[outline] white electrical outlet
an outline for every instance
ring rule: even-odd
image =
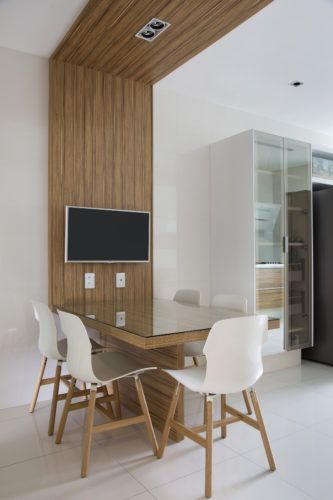
[[[85,273],[85,289],[94,289],[95,287],[95,273]]]
[[[116,314],[116,327],[124,327],[126,322],[126,315],[125,311],[117,311]]]
[[[116,288],[125,288],[126,280],[125,273],[116,273]]]

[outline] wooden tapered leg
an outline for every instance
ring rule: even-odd
[[[74,391],[76,379],[72,378],[70,384],[66,398],[61,418],[57,433],[55,442],[56,444],[60,444],[62,440],[64,430],[66,423],[69,410]]]
[[[212,397],[208,396],[206,399],[206,446],[205,453],[206,457],[205,462],[205,494],[206,498],[210,498],[212,494],[212,456],[213,434],[213,413],[212,409],[213,405]]]
[[[158,451],[158,446],[154,430],[152,424],[150,415],[143,389],[141,381],[138,375],[135,378],[135,383],[141,408],[143,413],[145,417],[145,421],[148,434],[150,440],[153,448],[154,455],[157,455]]]
[[[266,454],[269,464],[271,472],[272,471],[276,470],[276,467],[271,449],[266,431],[263,420],[258,400],[255,391],[251,389],[250,394],[254,410],[261,435]]]
[[[181,386],[178,382],[177,384],[174,393],[172,397],[169,409],[165,423],[160,444],[157,455],[157,458],[162,458],[168,439],[170,430],[170,423],[174,416],[176,409],[181,390]]]
[[[29,412],[33,414],[35,407],[38,397],[39,392],[45,369],[47,361],[47,357],[43,357],[41,362],[37,379],[35,385],[33,393],[33,397],[29,408]]]
[[[110,418],[114,419],[115,417],[112,406],[111,402],[109,401],[110,402],[106,402],[106,406],[109,413],[110,414]],[[109,396],[108,388],[105,386],[103,386],[103,393],[105,397]]]
[[[226,412],[225,408],[226,404],[226,395],[222,394],[221,397],[221,420],[226,418]],[[225,425],[221,425],[221,437],[222,439],[226,438],[227,434],[227,426]]]
[[[83,448],[82,454],[81,477],[83,478],[87,476],[90,456],[91,443],[92,437],[92,432],[94,420],[95,405],[96,399],[96,391],[97,387],[96,384],[91,384],[89,400],[89,404],[86,413],[86,418],[84,431]]]
[[[116,380],[117,381],[113,381],[112,384],[113,393],[115,397],[115,410],[117,418],[121,418],[122,414],[121,409],[120,395],[118,381]]]
[[[242,391],[243,396],[247,411],[247,412],[250,416],[252,413],[252,411],[250,403],[246,389]]]
[[[53,394],[51,406],[50,416],[49,421],[48,434],[49,436],[53,435],[54,431],[54,427],[57,407],[58,398],[60,381],[62,365],[62,361],[58,361],[57,364],[55,372],[55,378],[53,388]]]
[[[83,384],[83,388],[86,392],[87,388],[87,385],[84,381],[82,384]],[[87,402],[88,399],[88,397],[87,393],[84,397],[84,398]]]

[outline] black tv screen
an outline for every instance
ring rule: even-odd
[[[150,212],[145,212],[66,206],[65,262],[148,262],[150,255]]]

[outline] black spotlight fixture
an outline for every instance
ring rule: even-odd
[[[297,81],[293,81],[289,83],[289,85],[294,87],[296,88],[300,86],[304,85],[304,82],[303,82],[296,80]]]
[[[170,23],[168,23],[159,19],[155,18],[153,18],[142,28],[137,32],[135,36],[142,39],[150,42],[157,38],[157,36],[158,36],[170,26]]]

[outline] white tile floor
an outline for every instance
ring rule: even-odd
[[[84,480],[79,477],[81,453],[82,412],[71,413],[62,445],[55,445],[53,439],[47,436],[49,403],[40,403],[34,415],[28,414],[26,406],[10,409],[0,410],[0,498],[29,499],[70,499],[119,500],[123,499],[144,500],[188,500],[203,498],[204,484],[204,450],[189,440],[169,445],[162,460],[157,460],[152,456],[143,426],[134,427],[96,436],[93,443],[89,476]],[[220,440],[217,428],[214,450],[213,498],[227,500],[299,500],[304,499],[331,500],[333,496],[332,460],[333,456],[333,368],[305,361],[302,366],[265,375],[256,385],[277,465],[277,472],[268,472],[264,453],[258,432],[240,422],[229,427],[227,440]],[[202,401],[190,393],[186,395],[187,406],[186,421],[194,424],[202,421]],[[242,406],[244,402],[237,396],[229,396],[232,404]]]

